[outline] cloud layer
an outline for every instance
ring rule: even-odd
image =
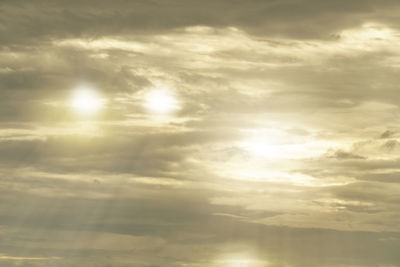
[[[330,266],[350,267],[361,266],[400,267],[399,151],[400,147],[399,101],[400,27],[398,17],[400,7],[398,1],[316,1],[312,0],[240,1],[231,0],[211,1],[172,0],[164,1],[0,1],[0,266],[286,266],[295,267]],[[87,85],[104,99],[104,106],[93,116],[85,116],[71,109],[71,97],[76,89]],[[157,113],[146,103],[148,95],[157,90],[168,92],[174,104],[174,111]]]

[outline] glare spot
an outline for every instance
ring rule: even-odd
[[[226,267],[257,267],[266,266],[268,263],[264,260],[257,259],[256,257],[250,255],[242,254],[232,254],[230,255],[225,255],[220,258],[222,259],[215,261],[216,265]]]
[[[147,92],[144,97],[144,106],[150,111],[156,114],[158,114],[165,115],[177,110],[180,108],[176,97],[170,90],[163,88],[161,89],[154,89]]]
[[[81,115],[91,115],[97,113],[104,105],[104,99],[102,99],[94,90],[84,87],[86,88],[78,88],[73,94],[72,99],[71,97],[70,107],[77,113]]]
[[[296,159],[309,158],[321,155],[331,146],[336,144],[322,140],[320,140],[306,136],[300,136],[291,134],[284,130],[279,130],[257,129],[249,132],[248,136],[245,139],[238,143],[238,147],[250,153],[254,156],[257,157],[273,159]]]

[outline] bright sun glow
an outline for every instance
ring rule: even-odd
[[[73,94],[70,105],[73,110],[80,114],[85,115],[91,115],[97,112],[102,108],[104,104],[104,100],[94,91],[88,88],[81,88],[77,90]]]
[[[168,114],[178,109],[179,109],[178,101],[177,100],[173,93],[166,89],[153,89],[145,94],[144,99],[144,106],[149,110],[157,114]]]
[[[257,267],[266,266],[267,262],[263,260],[260,260],[255,257],[248,255],[242,255],[238,254],[240,255],[225,255],[215,262],[217,266],[232,267]]]
[[[334,143],[318,140],[305,136],[293,135],[284,130],[272,129],[256,129],[249,132],[248,136],[237,145],[242,149],[249,152],[256,157],[274,159],[298,159],[315,157],[324,153],[330,146],[335,145]]]

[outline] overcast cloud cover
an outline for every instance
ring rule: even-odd
[[[83,1],[65,0],[0,0],[0,266],[99,266],[322,267],[400,267],[400,96],[398,87],[400,82],[400,2],[396,0],[201,0],[87,0]],[[102,99],[104,105],[95,115],[79,114],[70,105],[72,93],[82,87],[92,88]],[[154,114],[146,103],[149,92],[166,90],[174,102],[173,112]]]

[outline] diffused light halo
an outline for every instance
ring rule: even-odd
[[[166,88],[156,88],[152,89],[145,93],[143,101],[144,101],[143,106],[149,111],[156,114],[163,115],[167,115],[179,109],[179,104],[177,98],[174,93],[170,90]]]
[[[74,91],[72,97],[71,96],[70,106],[75,112],[81,115],[92,115],[98,112],[103,108],[104,104],[105,101],[99,95],[96,91],[88,87],[80,87]]]

